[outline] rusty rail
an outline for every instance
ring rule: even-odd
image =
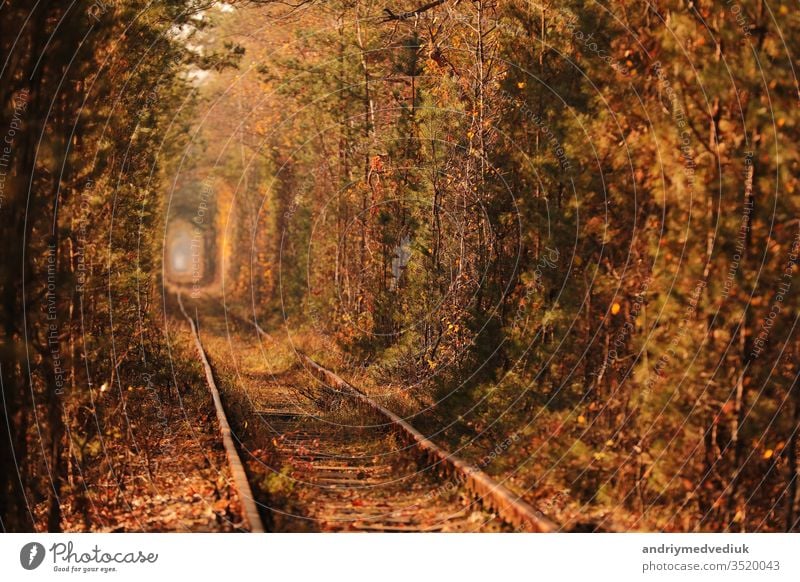
[[[301,357],[315,373],[316,377],[325,384],[350,395],[388,419],[404,439],[421,451],[429,460],[438,465],[448,474],[465,485],[468,491],[486,508],[496,513],[500,518],[520,531],[541,532],[556,532],[560,528],[536,509],[479,469],[441,448],[404,420],[331,371],[326,369],[304,354],[300,353]]]
[[[206,378],[212,397],[227,459],[230,468],[234,486],[237,491],[242,508],[242,517],[248,529],[253,533],[263,533],[265,530],[255,503],[245,470],[234,443],[231,429],[224,410],[219,392],[214,379],[212,369],[205,353],[195,321],[189,315],[184,307],[180,292],[177,296],[180,309],[184,316],[189,322],[199,357],[204,369]]]

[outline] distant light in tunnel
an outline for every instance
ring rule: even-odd
[[[178,230],[171,238],[169,246],[169,259],[170,269],[174,274],[185,275],[192,269],[192,242],[190,233],[188,231]]]
[[[180,250],[176,249],[173,253],[172,262],[173,270],[179,272],[183,272],[187,271],[189,267],[189,263],[188,258],[186,254]]]

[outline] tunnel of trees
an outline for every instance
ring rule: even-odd
[[[200,288],[207,288],[216,278],[217,250],[216,235],[216,196],[213,183],[209,181],[195,181],[174,190],[171,195],[165,237],[164,259],[166,282],[190,288],[190,292],[196,292]]]
[[[800,410],[799,162],[800,96],[793,60],[800,48],[800,17],[790,0],[693,0],[583,2],[575,0],[305,1],[292,8],[270,1],[218,3],[193,0],[71,2],[4,3],[0,8],[1,104],[0,230],[4,246],[0,286],[2,417],[0,436],[0,518],[4,531],[114,528],[116,512],[132,511],[124,491],[134,489],[148,442],[177,440],[158,415],[181,402],[190,378],[201,379],[190,348],[171,339],[173,292],[193,285],[250,315],[267,330],[298,330],[332,339],[342,366],[380,383],[401,381],[422,412],[417,421],[466,454],[482,455],[513,434],[513,447],[490,470],[520,484],[550,511],[586,515],[597,521],[616,507],[631,530],[797,531]]]

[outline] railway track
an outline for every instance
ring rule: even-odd
[[[246,369],[246,359],[234,363],[239,377],[249,383],[250,399],[256,410],[260,430],[271,440],[274,453],[267,475],[279,475],[292,502],[286,507],[276,506],[271,498],[262,498],[262,508],[270,507],[270,521],[276,531],[478,532],[495,531],[555,531],[558,526],[484,473],[442,449],[389,410],[303,354],[299,354],[300,363],[279,379],[255,369]],[[243,465],[233,441],[211,366],[195,322],[180,305],[190,325],[217,409],[226,445],[226,451],[251,531],[263,530]],[[212,362],[239,356],[249,348],[244,338],[228,338],[228,342],[244,342],[238,354],[212,354]],[[203,322],[203,333],[216,333],[214,316]],[[263,476],[253,475],[251,461],[251,479],[263,483]]]

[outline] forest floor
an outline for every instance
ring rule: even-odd
[[[98,451],[93,460],[83,463],[83,471],[74,471],[70,486],[77,495],[65,495],[63,527],[65,531],[208,532],[236,531],[240,528],[241,512],[236,492],[232,486],[228,467],[210,394],[199,371],[188,325],[172,325],[169,329],[176,375],[177,390],[147,385],[98,393],[104,401],[105,416],[96,420],[103,438],[95,438],[88,444]]]
[[[546,458],[529,464],[540,436],[529,431],[505,434],[499,426],[486,426],[479,417],[468,419],[443,417],[423,392],[413,392],[400,381],[379,380],[366,369],[350,363],[334,340],[315,330],[259,330],[241,311],[223,308],[215,297],[185,302],[198,323],[202,342],[209,358],[262,516],[269,531],[507,531],[507,526],[479,507],[458,484],[442,478],[404,449],[382,419],[327,392],[300,362],[298,350],[334,370],[375,400],[404,417],[433,440],[489,474],[567,530],[591,530],[602,521],[612,529],[628,529],[601,506],[581,504],[553,478],[541,479]],[[83,463],[84,475],[70,480],[76,495],[65,495],[63,524],[66,531],[240,531],[241,509],[231,478],[210,393],[206,385],[189,327],[176,305],[168,306],[168,331],[176,388],[144,386],[103,393],[105,417],[97,420],[104,436],[94,457],[103,462]]]

